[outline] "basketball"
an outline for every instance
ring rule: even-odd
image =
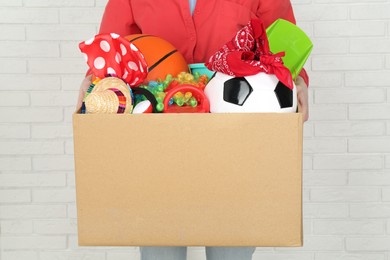
[[[124,37],[135,45],[144,56],[148,67],[148,74],[145,80],[146,82],[154,80],[160,79],[164,80],[168,74],[175,76],[181,72],[189,72],[189,67],[183,56],[172,44],[165,40],[159,37],[151,35],[141,34],[134,34]]]

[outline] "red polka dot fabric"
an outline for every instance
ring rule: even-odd
[[[79,44],[79,47],[84,56],[88,65],[93,73],[96,77],[103,78],[109,75],[114,75],[121,78],[131,86],[135,86],[143,82],[147,75],[147,65],[143,55],[137,48],[136,46],[117,34],[112,33],[110,34],[100,34],[88,40],[84,41]]]

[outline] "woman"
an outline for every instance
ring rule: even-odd
[[[280,17],[295,23],[295,20],[290,0],[109,0],[104,13],[99,33],[116,33],[123,36],[138,33],[156,35],[172,43],[183,55],[188,63],[195,63],[204,62],[235,35],[237,31],[247,24],[251,18],[261,18],[266,28]],[[206,247],[206,255],[208,260],[250,260],[256,247]],[[141,260],[186,260],[186,247],[141,247]],[[299,109],[303,114],[305,122],[308,118],[308,97],[307,90],[308,78],[304,69],[296,80]],[[89,76],[83,81],[80,91],[79,106],[81,106],[82,99],[91,82],[91,77]]]

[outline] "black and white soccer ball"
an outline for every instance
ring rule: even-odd
[[[210,102],[210,112],[214,113],[233,112],[288,112],[292,113],[297,111],[297,97],[295,84],[292,90],[279,81],[275,75],[271,74],[267,74],[262,72],[252,76],[238,77],[231,76],[217,71],[206,86],[204,91]]]

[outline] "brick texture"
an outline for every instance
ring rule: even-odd
[[[315,46],[306,66],[309,75],[310,119],[305,125],[304,137],[303,180],[304,246],[300,248],[257,248],[253,260],[390,260],[390,0],[292,0],[298,25],[309,35]],[[96,34],[107,0],[0,0],[0,222],[0,260],[140,260],[139,250],[135,247],[78,247],[77,242],[77,217],[71,117],[76,101],[80,84],[87,66],[77,47],[78,43]],[[205,260],[204,247],[189,247],[187,260]]]

